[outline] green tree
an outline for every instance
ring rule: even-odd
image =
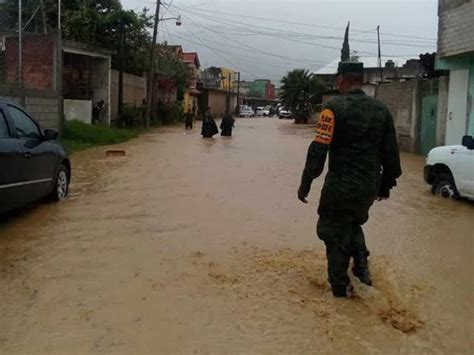
[[[281,83],[282,83],[280,97],[285,106],[295,112],[306,103],[319,103],[321,95],[327,88],[326,84],[319,78],[309,74],[309,71],[304,69],[295,69],[287,73],[287,75],[282,78]]]

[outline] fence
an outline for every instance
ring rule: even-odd
[[[59,34],[56,30],[57,23],[51,23],[47,20],[54,16],[54,10],[46,9],[44,5],[44,0],[0,0],[0,96],[7,97],[23,105],[40,123],[49,128],[60,128],[61,106],[60,94],[61,76],[60,64],[61,60],[61,39]]]

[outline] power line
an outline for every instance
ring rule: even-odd
[[[169,38],[167,39],[171,42],[173,41],[167,26],[166,21],[161,21],[162,27],[162,31],[164,35],[163,37],[165,41],[167,36]]]
[[[243,48],[255,50],[261,54],[279,58],[284,59],[288,59],[292,60],[296,62],[302,62],[306,64],[310,63],[314,65],[322,64],[321,65],[327,64],[326,62],[316,61],[311,62],[306,60],[302,60],[281,55],[254,47],[250,46],[247,44],[234,39],[228,37],[219,32],[213,30],[201,24],[197,24],[191,20],[188,16],[183,16],[186,20],[188,22],[192,24],[197,27],[204,29],[227,40],[240,44],[243,47],[238,47],[228,44],[221,44],[223,45],[240,49]]]
[[[342,41],[342,37],[336,36],[324,36],[278,29],[229,20],[220,20],[204,15],[198,15],[201,17],[222,25],[230,29],[237,29],[245,33],[261,35],[272,37],[272,38],[285,39],[293,41],[300,39],[309,39],[332,40]],[[384,44],[392,46],[415,47],[413,48],[426,47],[433,47],[433,44],[411,41],[413,42],[405,42],[386,40]],[[377,40],[357,39],[352,39],[353,42],[377,44]],[[321,44],[311,43],[311,45],[332,49],[336,49],[339,50],[339,47],[333,47]],[[246,27],[228,25],[229,22],[241,25]],[[300,43],[309,44],[308,42],[299,41]],[[376,53],[365,52],[367,53],[375,55]],[[253,27],[259,30],[252,30]],[[370,31],[366,31],[362,33],[367,33]],[[191,16],[199,16],[194,14]],[[268,32],[269,30],[274,32]]]
[[[299,22],[289,21],[278,19],[270,19],[266,18],[247,15],[240,15],[233,13],[226,12],[206,9],[193,8],[193,11],[203,12],[210,13],[214,13],[229,16],[243,18],[254,19],[262,21],[272,22],[282,24],[282,23],[303,26],[308,27],[329,29],[338,30],[343,30],[346,28],[332,26],[311,24]],[[386,33],[381,33],[381,35],[397,37],[406,38],[422,39],[425,40],[436,41],[436,39],[427,37],[407,35],[402,34]],[[367,32],[367,30],[352,30],[359,33]],[[186,11],[186,9],[178,6],[174,6],[174,7],[183,11]]]
[[[210,20],[221,24],[219,31],[236,36],[250,36],[261,35],[281,39],[287,39],[291,40],[298,39],[310,39],[331,40],[342,41],[343,37],[337,37],[333,36],[329,37],[303,33],[299,33],[288,31],[282,31],[275,29],[265,27],[265,31],[258,30],[253,30],[251,24],[246,27],[230,26],[226,23],[229,21],[224,22],[207,17]],[[432,47],[435,45],[425,42],[401,42],[397,40],[385,40],[383,44],[390,46],[412,47],[416,48],[425,47]],[[354,42],[374,44],[378,44],[375,39],[368,39],[364,38],[360,39],[356,39],[352,38],[351,41]],[[232,22],[237,23],[244,25],[248,25],[240,22]],[[268,33],[267,29],[273,31]],[[227,32],[223,31],[227,28]],[[376,33],[371,30],[370,32]],[[259,26],[260,28],[264,27]]]
[[[281,60],[289,60],[293,62],[298,62],[303,64],[312,65],[323,65],[327,62],[313,60],[315,61],[313,61],[307,60],[285,56],[270,52],[264,51],[262,51],[254,47],[246,46],[247,47],[238,46],[227,43],[225,43],[214,41],[214,43],[219,44],[219,45],[240,50],[244,51],[248,51],[248,49],[251,49],[257,51],[257,53],[263,55],[268,56],[273,58],[277,58]],[[217,33],[213,32],[211,33],[215,34]]]
[[[252,77],[257,78],[257,76],[256,75],[243,70],[236,64],[221,54],[220,54],[218,50],[213,47],[210,46],[205,43],[191,31],[188,30],[187,26],[182,25],[188,33],[193,37],[199,41],[201,45],[211,50],[218,56],[225,61],[229,63],[234,67],[238,69],[242,72]],[[191,43],[198,44],[198,43],[191,41],[187,40]]]
[[[280,39],[286,40],[303,44],[316,47],[321,48],[331,49],[339,51],[340,49],[339,47],[329,46],[326,45],[303,41],[295,39],[291,39],[285,38],[280,35],[275,35],[270,37],[276,37]],[[249,48],[252,48],[256,50],[260,50],[238,41],[225,36],[221,33],[201,24],[199,27],[206,29],[211,32],[215,33],[229,40],[234,41],[240,44]],[[359,50],[358,52],[364,54],[375,56],[378,54],[374,52],[362,51]],[[227,23],[210,17],[208,19],[217,23],[221,23],[222,24],[227,25]],[[391,54],[387,54],[384,56],[397,57],[402,55]],[[403,55],[406,57],[415,57],[419,55],[414,54],[412,55]],[[264,34],[263,32],[258,34]],[[195,15],[189,15],[192,16],[197,16]],[[201,17],[206,17],[205,15]],[[244,29],[239,27],[237,28]]]
[[[266,62],[255,60],[256,59],[240,54],[242,53],[238,53],[231,51],[226,51],[226,52],[231,54],[236,57],[242,58],[244,60],[248,62],[267,66],[288,70],[293,69],[288,66],[275,64],[273,63]],[[173,36],[179,39],[187,41],[191,43],[192,43],[189,39],[189,38],[174,34],[176,35]],[[313,67],[316,64],[312,64]],[[217,50],[214,46],[213,48]]]

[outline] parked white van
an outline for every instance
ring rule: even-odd
[[[461,197],[474,200],[474,138],[471,136],[465,136],[462,141],[462,145],[445,146],[432,149],[428,154],[424,171],[424,178],[426,182],[432,186],[432,193],[448,198],[456,198]]]

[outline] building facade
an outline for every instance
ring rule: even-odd
[[[474,0],[439,0],[438,13],[439,22],[438,31],[438,49],[436,65],[436,69],[443,70],[449,70],[449,78],[447,112],[445,140],[445,145],[460,144],[463,135],[467,134],[474,135],[474,34]]]
[[[363,88],[367,95],[374,96],[375,92],[374,86],[382,82],[392,82],[408,80],[422,76],[425,70],[420,60],[418,59],[393,58],[391,59],[387,58],[382,60],[382,68],[378,68],[377,57],[360,57],[356,59],[364,65],[364,88]],[[330,89],[336,89],[336,84],[337,70],[339,59],[336,59],[327,65],[317,70],[314,75],[320,78],[328,85]]]
[[[235,112],[237,105],[237,92],[238,84],[236,80],[237,76],[237,72],[227,68],[219,67],[210,67],[202,70],[199,79],[198,90],[200,91],[199,100],[199,109],[202,113],[208,106],[214,114],[221,117],[226,111],[231,112]]]
[[[187,77],[187,87],[184,93],[183,102],[183,108],[185,112],[190,108],[196,110],[198,106],[198,96],[200,92],[197,89],[197,84],[199,76],[200,66],[199,55],[195,52],[185,53],[187,52],[181,54],[182,61],[186,64],[188,70]]]
[[[256,80],[249,85],[249,91],[248,96],[265,99],[266,100],[275,100],[275,85],[270,82],[272,81],[265,79],[259,79],[261,80]]]

